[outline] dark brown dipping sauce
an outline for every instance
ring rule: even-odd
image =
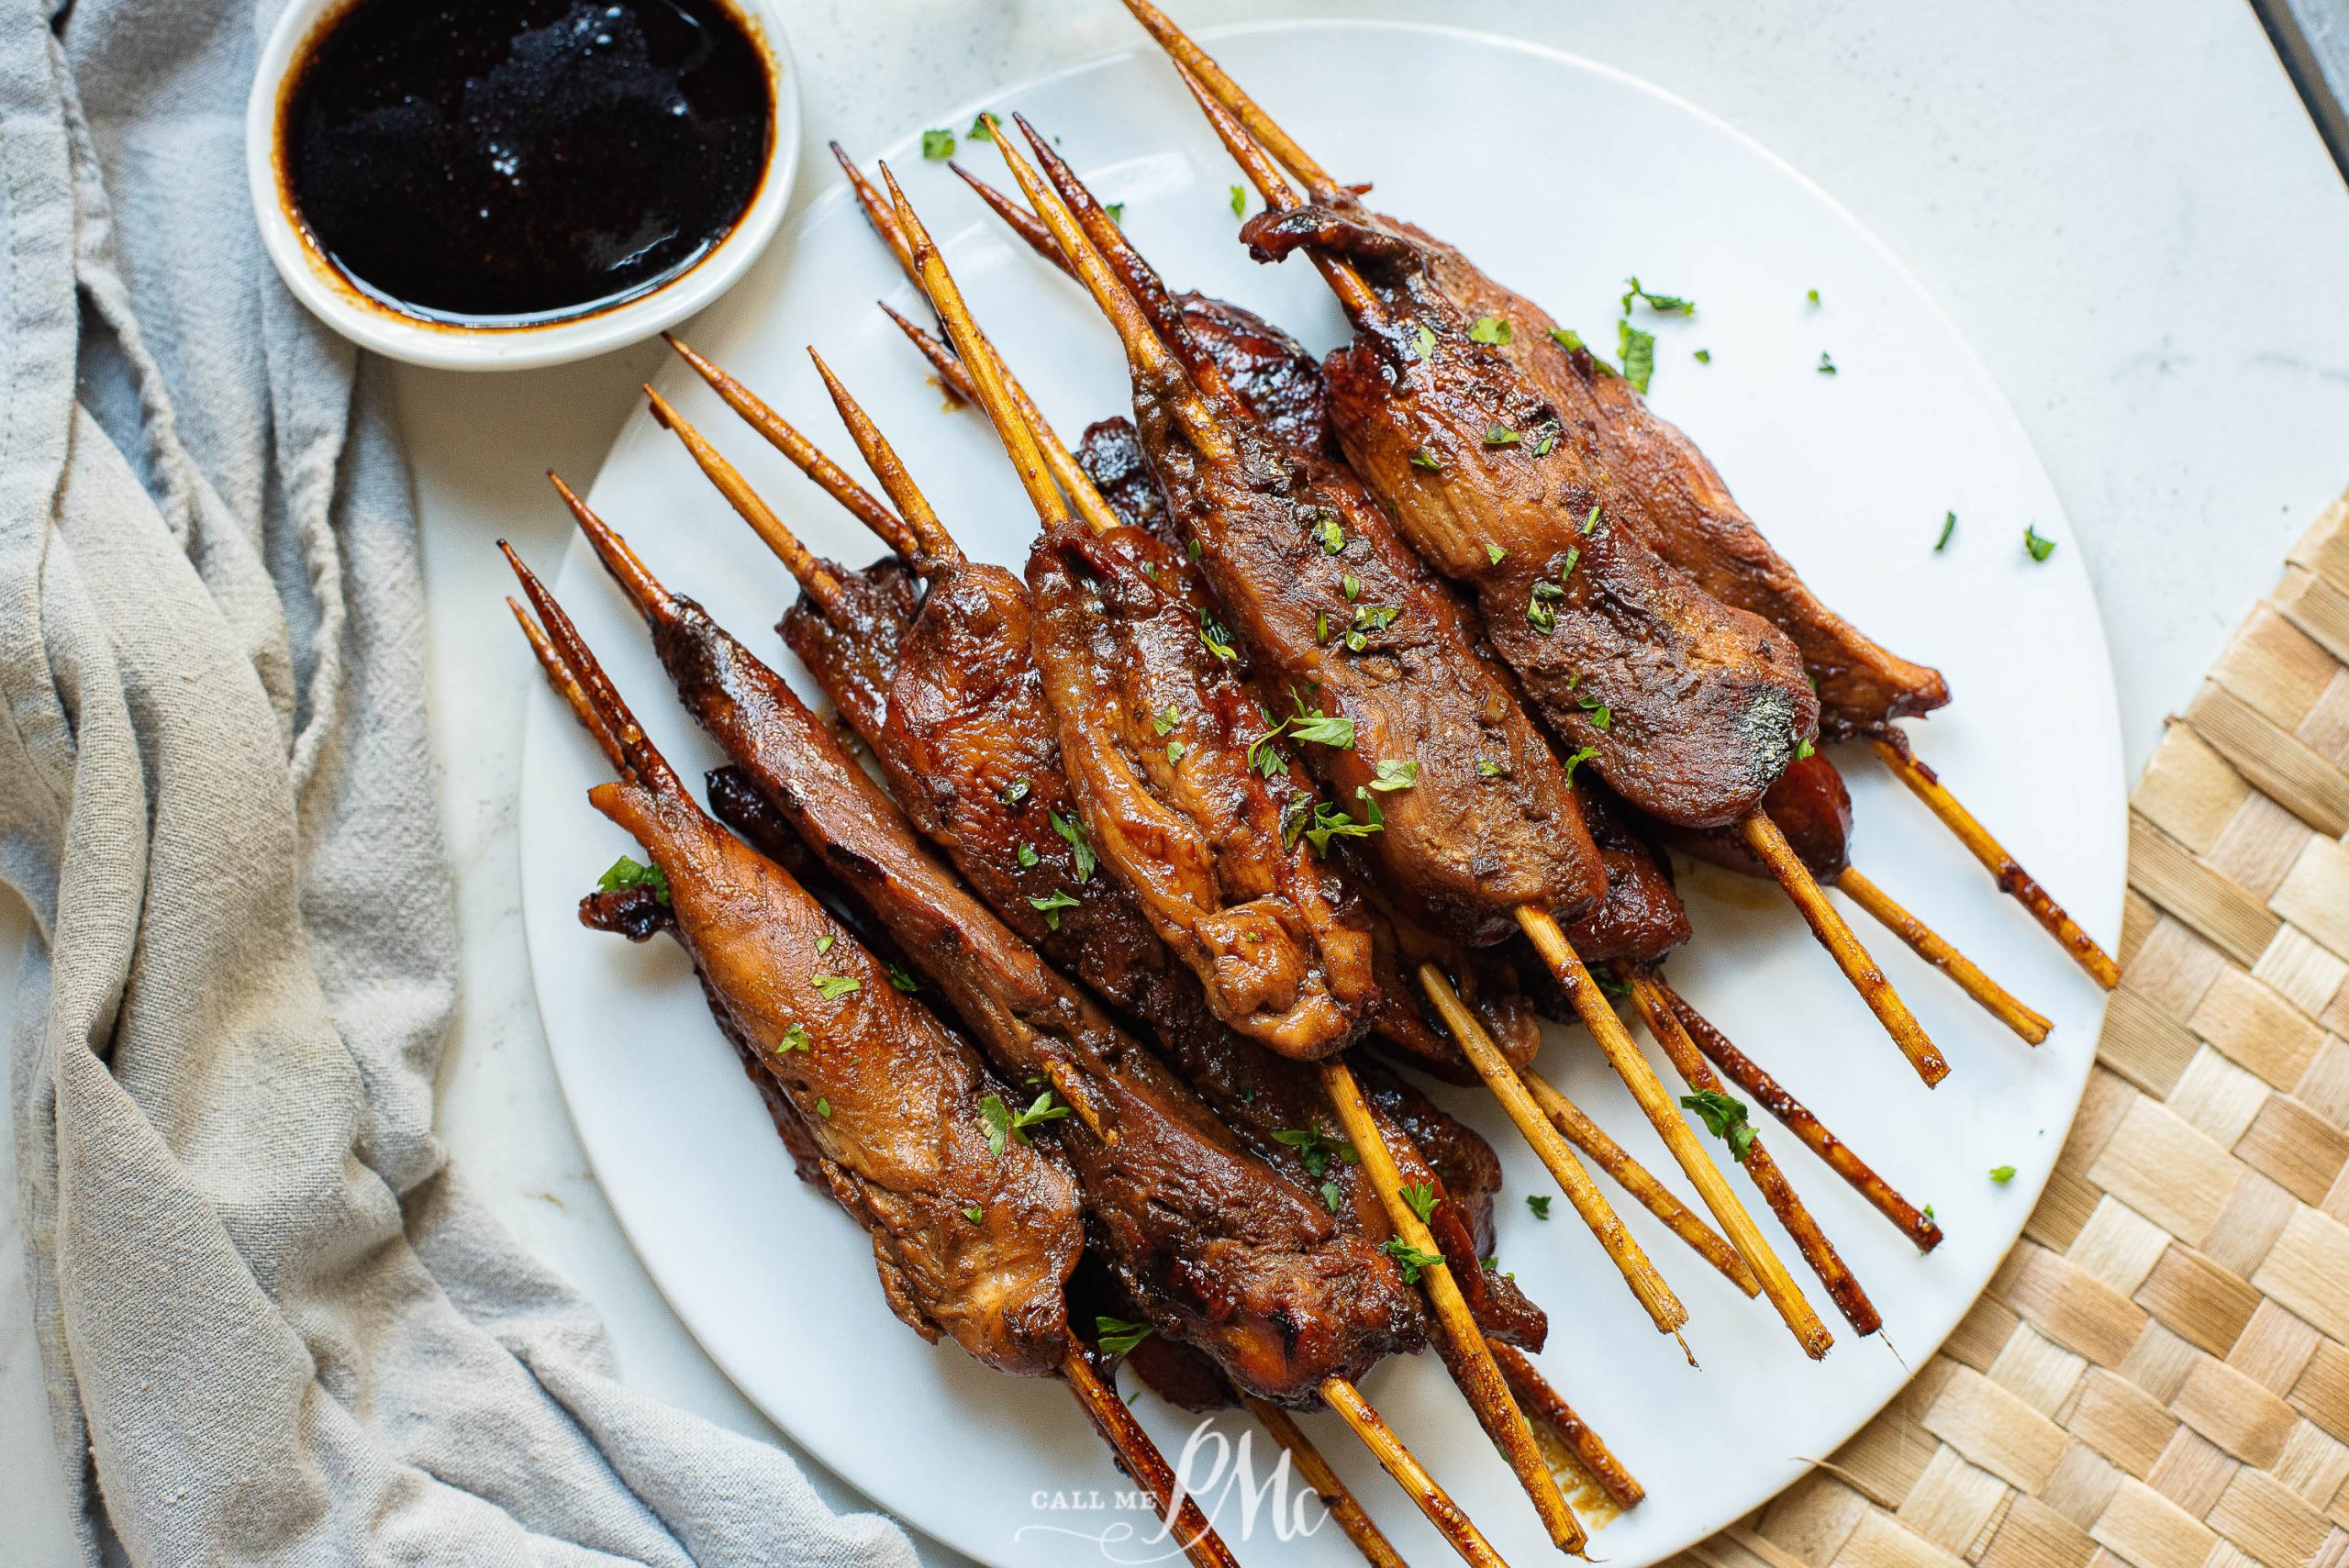
[[[314,41],[280,112],[281,165],[294,213],[328,260],[362,292],[409,316],[471,326],[521,326],[589,313],[648,292],[690,267],[722,240],[753,201],[769,155],[774,99],[764,56],[731,12],[710,0],[358,0]]]

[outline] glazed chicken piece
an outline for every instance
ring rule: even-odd
[[[1378,865],[1384,882],[1462,940],[1494,942],[1514,929],[1516,909],[1529,906],[1570,917],[1596,903],[1605,885],[1564,771],[1484,654],[1452,595],[1430,576],[1370,496],[1343,468],[1304,445],[1313,426],[1313,384],[1299,374],[1285,339],[1228,307],[1197,301],[1186,312],[1043,139],[1023,124],[1047,175],[1146,320],[1121,320],[1106,306],[1127,345],[1140,446],[1166,498],[1174,528],[1191,550],[1261,687],[1293,695],[1283,706],[1308,764],[1356,818],[1380,822],[1358,846]],[[1287,424],[1261,420],[1238,388],[1245,384],[1286,410]],[[1216,350],[1191,336],[1194,317]],[[1221,359],[1231,360],[1240,383],[1226,378]]]
[[[1381,1358],[1424,1343],[1425,1310],[1387,1258],[1366,1240],[1341,1230],[1324,1206],[1247,1151],[1177,1079],[972,896],[920,843],[911,824],[783,681],[685,597],[670,595],[584,504],[565,493],[584,532],[651,627],[655,648],[690,712],[839,880],[850,887],[972,1029],[999,1068],[1038,1098],[1003,1121],[1002,1141],[1051,1135],[1074,1171],[1100,1252],[1159,1330],[1207,1351],[1239,1387],[1279,1403],[1309,1407],[1326,1377],[1357,1378]]]
[[[1629,517],[1609,514],[1604,480],[1568,433],[1556,402],[1495,342],[1503,329],[1444,287],[1451,279],[1417,233],[1357,208],[1311,205],[1254,217],[1242,230],[1252,254],[1269,262],[1306,247],[1351,261],[1372,289],[1353,340],[1326,361],[1333,428],[1357,475],[1395,507],[1398,524],[1429,563],[1475,595],[1488,638],[1555,732],[1589,758],[1613,790],[1644,812],[1691,827],[1724,827],[1749,816],[1816,728],[1818,706],[1794,644],[1765,619],[1715,600],[1656,554]]]
[[[1820,600],[1737,504],[1716,470],[1681,429],[1653,413],[1631,383],[1599,361],[1531,301],[1495,283],[1453,248],[1397,223],[1420,244],[1439,290],[1478,317],[1508,321],[1512,330],[1501,350],[1541,387],[1597,472],[1609,513],[1622,517],[1659,556],[1720,602],[1761,617],[1791,638],[1816,685],[1821,733],[1832,740],[1882,732],[1896,719],[1944,706],[1950,695],[1940,673],[1890,653]]]
[[[1269,748],[1268,722],[1226,663],[1235,655],[1179,552],[1141,530],[1124,527],[1097,538],[1073,518],[1041,538],[1027,569],[1034,617],[1033,651],[1059,729],[1062,762],[1096,851],[1129,889],[1162,940],[1198,975],[1217,1015],[1237,1030],[1295,1060],[1315,1060],[1341,1049],[1357,1035],[1373,987],[1371,941],[1364,921],[1303,840],[1313,801],[1290,784],[1286,760]]]
[[[891,985],[888,972],[785,871],[728,834],[698,806],[635,722],[551,596],[512,558],[546,631],[520,617],[551,683],[604,745],[622,777],[591,791],[590,802],[643,844],[660,878],[583,899],[583,920],[642,940],[664,928],[687,950],[723,1032],[749,1057],[804,1177],[821,1185],[869,1234],[885,1297],[896,1315],[929,1340],[946,1334],[984,1363],[1022,1376],[1056,1372],[1070,1350],[1063,1288],[1084,1248],[1077,1189],[1058,1151],[1026,1144],[993,1151],[987,1109],[1007,1093],[970,1046]]]

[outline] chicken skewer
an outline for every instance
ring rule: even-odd
[[[1659,1326],[1668,1331],[1685,1321],[1686,1314],[1592,1183],[1565,1142],[1546,1119],[1528,1104],[1516,1078],[1518,1061],[1487,1057],[1476,1064],[1488,1074],[1500,1074],[1496,1083],[1506,1102],[1514,1095],[1516,1119],[1581,1215],[1590,1226]],[[875,229],[901,260],[911,255],[904,237],[896,228],[895,217],[845,157],[841,161]],[[980,402],[980,395],[962,361],[898,317],[939,370],[943,381],[969,401]],[[1145,566],[1162,586],[1186,573],[1180,564],[1163,561]],[[1062,486],[1087,493],[1096,489],[1090,477],[1080,470]],[[1040,443],[1048,454],[1062,445],[1048,428],[1036,431]],[[1001,360],[974,324],[968,328],[1000,370]],[[1720,1242],[1698,1224],[1695,1229],[1719,1248]],[[718,385],[714,367],[706,367],[703,374]],[[1732,1278],[1745,1273],[1731,1258]],[[1693,1218],[1683,1208],[1676,1217],[1685,1224]],[[1451,984],[1438,976],[1444,993],[1451,994]],[[743,394],[724,393],[732,403]],[[1099,508],[1086,507],[1085,516],[1091,518]],[[1055,473],[1066,473],[1066,469],[1056,462]],[[763,429],[773,424],[772,416],[761,424]],[[1533,746],[1540,746],[1539,738],[1528,737]],[[1751,1290],[1749,1273],[1742,1282]],[[1040,415],[1030,415],[1031,427]],[[1022,404],[1023,414],[1033,406]],[[1260,741],[1252,755],[1266,742]],[[1491,1043],[1480,1031],[1479,1039]]]
[[[1268,206],[1250,225],[1252,248],[1264,260],[1303,247],[1357,326],[1357,342],[1330,360],[1334,406],[1353,463],[1437,568],[1474,589],[1485,609],[1484,628],[1554,732],[1588,755],[1610,786],[1641,810],[1694,828],[1732,826],[1785,890],[1820,942],[1928,1086],[1947,1076],[1948,1062],[1789,849],[1762,800],[1815,726],[1817,708],[1792,644],[1758,617],[1717,604],[1675,573],[1598,501],[1569,441],[1545,397],[1482,341],[1454,303],[1408,274],[1396,291],[1400,312],[1302,220],[1283,231],[1263,218],[1317,218],[1226,108],[1178,62],[1176,69]],[[1389,257],[1412,257],[1416,241],[1382,230]],[[1529,929],[1538,951],[1557,946]]]
[[[1607,1056],[1714,1213],[1714,1217],[1808,1353],[1821,1356],[1832,1340],[1687,1126],[1544,904],[1486,898],[1525,929],[1553,973]],[[1151,387],[1182,425],[1190,457],[1204,468],[1212,463],[1217,440],[1230,450],[1236,429],[1215,417],[1184,366],[1175,362],[1075,215],[998,134],[995,139],[1020,188],[1124,339],[1138,386]],[[1395,830],[1410,826],[1391,816],[1377,839],[1391,873],[1399,864],[1417,866],[1420,856],[1397,854],[1398,844],[1430,844],[1430,852],[1456,853],[1457,823],[1433,824],[1424,838]],[[1236,574],[1223,587],[1226,605],[1234,606],[1235,626],[1247,623],[1235,601],[1252,594],[1252,611],[1268,616],[1280,606],[1250,574]],[[1508,783],[1556,764],[1545,743],[1536,735],[1501,766]],[[1202,565],[1213,573],[1242,543],[1237,534],[1203,539]],[[1420,599],[1425,627],[1413,626],[1414,638],[1452,623],[1431,595]],[[1514,710],[1506,687],[1496,683],[1479,717]],[[1483,667],[1464,647],[1450,660],[1429,662],[1456,670]],[[1353,673],[1341,662],[1322,666],[1327,690]],[[1568,786],[1561,791],[1564,802],[1548,819],[1570,811],[1577,822],[1583,815]],[[1357,512],[1355,539],[1375,539],[1366,513]],[[1022,121],[1023,134],[1041,157],[1049,142]],[[1381,694],[1412,684],[1400,681],[1375,687]],[[1308,550],[1293,559],[1309,562],[1319,551]]]
[[[2030,1044],[2043,1043],[2050,1026],[2045,1018],[2010,995],[1966,956],[1850,863],[1842,837],[1848,834],[1848,794],[1828,759],[1816,753],[1798,757],[1764,799],[1773,820],[1784,831],[1815,880],[1838,886],[1874,919]],[[1036,253],[1073,277],[1074,272],[1041,219],[957,162],[951,168]],[[1775,880],[1735,832],[1719,829],[1708,831],[1682,830],[1675,846],[1734,871]],[[1831,791],[1838,797],[1843,818],[1831,855],[1818,852],[1807,839],[1802,818],[1817,795]],[[1172,301],[1195,337],[1239,314],[1224,302],[1192,294]],[[891,312],[899,326],[941,372],[941,379],[952,391],[958,368],[926,331]],[[1293,370],[1278,392],[1297,405],[1319,399],[1294,389],[1304,377]],[[1317,435],[1326,432],[1326,420],[1318,408],[1306,427]],[[1319,370],[1308,360],[1305,373],[1317,383]],[[1116,248],[1105,245],[1104,251],[1117,261]]]
[[[1066,1321],[1065,1285],[1084,1245],[1074,1181],[1054,1152],[1023,1144],[992,1158],[981,1091],[991,1081],[973,1051],[889,984],[883,967],[782,869],[723,832],[695,802],[635,721],[554,597],[501,541],[537,616],[508,601],[548,678],[621,775],[590,798],[644,843],[662,876],[658,917],[629,932],[640,940],[665,925],[690,951],[722,1028],[745,1054],[805,1176],[821,1181],[870,1232],[892,1307],[928,1340],[946,1332],[985,1363],[1018,1375],[1057,1374],[1130,1472],[1151,1491],[1186,1554],[1198,1568],[1230,1568],[1233,1560],[1195,1504],[1174,1491],[1171,1468],[1120,1400],[1107,1392]],[[905,1136],[926,1126],[944,1133],[923,1140]]]
[[[1765,616],[1794,637],[1817,680],[1828,738],[1865,737],[1880,758],[2074,959],[2107,990],[2118,984],[2118,966],[1914,755],[1894,719],[1944,705],[1948,694],[1937,673],[1891,655],[1820,602],[1762,538],[1699,452],[1681,433],[1651,414],[1629,384],[1607,375],[1539,310],[1454,258],[1470,285],[1517,324],[1528,352],[1573,419],[1593,432],[1605,457],[1643,492],[1658,548],[1721,600]],[[1252,138],[1297,175],[1316,202],[1355,206],[1355,195],[1311,158],[1209,57],[1149,0],[1126,0],[1128,8],[1175,61],[1238,119]],[[1545,361],[1573,361],[1564,375]]]
[[[1408,1259],[1417,1265],[1444,1331],[1441,1343],[1448,1364],[1486,1431],[1512,1466],[1554,1544],[1566,1552],[1579,1552],[1586,1534],[1558,1490],[1521,1412],[1510,1396],[1449,1265],[1418,1209],[1403,1196],[1400,1173],[1349,1067],[1330,1058],[1320,1063],[1323,1087],[1382,1201]],[[1057,491],[1048,482],[1034,434],[1007,394],[988,345],[978,337],[958,289],[919,218],[883,165],[897,223],[914,256],[922,283],[982,395],[982,402],[1049,536],[1073,522]]]
[[[902,673],[893,680],[874,682],[870,669],[852,673],[859,654],[887,644],[902,658],[915,660],[938,642],[933,628],[918,628],[900,638],[866,606],[858,606],[851,584],[887,574],[881,568],[849,575],[818,564],[734,470],[676,411],[656,398],[655,414],[679,436],[706,473],[797,575],[817,610],[795,609],[784,622],[786,639],[839,703],[843,716],[870,744],[895,784],[910,793],[919,782],[905,775],[928,762],[906,756],[892,728],[878,722],[878,713],[917,706],[936,711],[938,697]],[[1059,876],[1081,894],[1079,904],[1062,911],[1063,927],[1045,940],[1067,948],[1085,976],[1146,1015],[1156,1015],[1170,1050],[1213,1031],[1177,1007],[1169,1012],[1167,989],[1131,983],[1146,964],[1104,962],[1104,953],[1122,945],[1113,919],[1097,895],[1102,881],[1075,879],[1064,866]],[[1445,1174],[1439,1179],[1422,1166],[1418,1184],[1442,1193],[1431,1214],[1441,1249],[1479,1292],[1475,1304],[1478,1322],[1506,1326],[1509,1318],[1505,1281],[1475,1266],[1485,1240],[1457,1240],[1441,1228],[1455,1213],[1461,1173],[1478,1159],[1492,1160],[1481,1142],[1423,1106],[1415,1123],[1419,1140],[1442,1142],[1448,1151],[1435,1160]],[[1177,1060],[1226,1118],[1282,1141],[1311,1118],[1296,1108],[1321,1096],[1294,1080],[1308,1071],[1300,1064],[1281,1063],[1274,1076],[1245,1073],[1236,1080],[1211,1071],[1213,1051],[1177,1051]],[[738,383],[680,343],[679,350],[734,406],[756,406],[753,424],[804,457],[813,447]],[[1602,1442],[1577,1423],[1559,1426],[1546,1416],[1563,1443],[1628,1507],[1638,1498],[1637,1485],[1617,1486],[1619,1466]],[[1030,789],[1030,800],[1060,800],[1063,787],[1039,749],[1011,765]],[[962,694],[970,707],[994,714],[1029,709],[1031,701],[991,678],[981,691]],[[1521,1389],[1531,1380],[1544,1411],[1566,1410],[1564,1403],[1520,1353],[1510,1385]],[[952,579],[933,584],[924,620],[966,595]],[[961,668],[996,662],[958,635],[947,661]],[[1388,1080],[1379,1093],[1382,1121],[1391,1113],[1410,1115],[1409,1101],[1395,1099],[1399,1084]],[[1008,840],[1014,833],[977,828],[966,817],[956,831],[966,841]],[[993,791],[955,785],[951,792],[960,799],[994,805]],[[981,888],[990,885],[985,863],[962,859]],[[984,618],[997,628],[1012,617],[1000,599]],[[862,501],[848,508],[860,517],[881,504],[859,492]],[[885,452],[875,452],[893,478],[909,484]],[[856,424],[869,423],[848,399],[842,411]],[[1517,1349],[1505,1339],[1489,1340],[1496,1351]],[[1471,1192],[1490,1192],[1491,1181],[1475,1181]],[[1488,1217],[1477,1222],[1477,1238],[1487,1235]],[[1261,1416],[1269,1413],[1260,1401],[1249,1401]],[[801,462],[812,473],[826,472],[813,462]],[[1274,1062],[1258,1051],[1259,1065]]]

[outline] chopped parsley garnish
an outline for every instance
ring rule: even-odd
[[[1428,1222],[1434,1209],[1441,1200],[1430,1183],[1419,1183],[1400,1187],[1398,1195],[1423,1223]]]
[[[1563,761],[1566,782],[1571,784],[1575,771],[1580,764],[1597,760],[1598,753],[1594,748],[1583,747]]]
[[[1606,704],[1594,697],[1585,696],[1579,699],[1579,704],[1589,722],[1597,728],[1603,732],[1611,729],[1611,708]]]
[[[1081,882],[1089,881],[1097,862],[1096,854],[1090,844],[1087,831],[1082,821],[1073,816],[1065,818],[1055,811],[1048,813],[1048,819],[1055,833],[1067,842],[1073,851],[1077,879]]]
[[[1033,909],[1044,914],[1048,929],[1056,930],[1060,929],[1059,910],[1078,906],[1078,900],[1063,889],[1055,888],[1049,896],[1041,897],[1030,896],[1028,901]]]
[[[1742,1164],[1747,1158],[1757,1132],[1750,1123],[1745,1104],[1719,1090],[1706,1089],[1680,1097],[1682,1106],[1695,1110],[1709,1132],[1728,1143],[1732,1159]]]
[[[808,1031],[802,1026],[795,1024],[786,1028],[774,1051],[780,1054],[796,1051],[812,1052],[812,1041]]]
[[[1946,511],[1944,522],[1933,547],[1934,552],[1940,552],[1943,550],[1952,539],[1957,521],[1954,511]]]
[[[965,136],[968,140],[993,142],[993,135],[987,125],[987,111],[982,111],[974,120]]]
[[[1440,1254],[1428,1251],[1395,1237],[1381,1246],[1400,1266],[1406,1284],[1418,1284],[1423,1270],[1442,1264],[1443,1260]]]
[[[1121,202],[1105,204],[1104,208],[1113,224],[1122,227],[1122,219],[1126,204]]]
[[[1559,572],[1559,580],[1562,584],[1570,578],[1579,561],[1581,548],[1577,545],[1570,547],[1565,560]]]
[[[1258,1091],[1253,1085],[1241,1087],[1239,1094],[1242,1103],[1252,1104],[1257,1096]]]
[[[1600,519],[1601,514],[1601,506],[1594,505],[1581,525],[1580,531],[1586,537],[1593,532]]]
[[[1046,1089],[1024,1110],[1013,1113],[996,1095],[989,1094],[981,1100],[980,1109],[991,1154],[999,1159],[1007,1151],[1011,1139],[1028,1143],[1027,1128],[1069,1116],[1069,1107],[1053,1104],[1052,1091]]]
[[[1121,1354],[1129,1352],[1154,1331],[1150,1324],[1101,1314],[1096,1318],[1097,1340],[1099,1350],[1106,1353]]]
[[[1203,609],[1200,613],[1199,636],[1202,644],[1218,659],[1229,662],[1237,660],[1237,654],[1230,641],[1230,633]]]
[[[1438,341],[1437,335],[1423,323],[1415,328],[1415,346],[1419,362],[1427,362],[1431,359]]]
[[[1528,1207],[1536,1218],[1547,1221],[1550,1218],[1551,1196],[1547,1195],[1527,1195],[1525,1200]]]
[[[1816,754],[1815,742],[1809,738],[1799,740],[1796,755],[1796,761],[1808,761]]]
[[[1184,743],[1178,740],[1170,740],[1165,746],[1165,759],[1170,765],[1177,764],[1186,753]]]
[[[672,905],[671,891],[665,875],[657,865],[640,862],[627,855],[622,855],[598,878],[598,890],[608,891],[641,886],[650,888],[658,903],[664,906]]]
[[[1484,445],[1489,448],[1519,445],[1521,439],[1520,433],[1503,425],[1496,424],[1489,427],[1483,439]]]
[[[1586,345],[1575,331],[1569,328],[1554,327],[1551,329],[1550,335],[1559,347],[1569,352],[1586,351]]]
[[[952,157],[956,150],[956,139],[952,130],[941,128],[922,131],[920,145],[922,156],[927,160],[940,160]]]
[[[1367,634],[1384,631],[1401,615],[1400,607],[1383,606],[1358,606],[1353,614],[1351,632],[1345,642],[1351,651],[1361,652],[1366,646]]]
[[[825,1000],[831,1001],[862,990],[862,980],[850,976],[818,975],[811,978],[817,991]]]
[[[1821,350],[1816,369],[1818,373],[1826,375],[1834,375],[1840,373],[1827,351]]]
[[[1441,464],[1435,456],[1424,446],[1413,450],[1409,455],[1408,460],[1412,466],[1433,472],[1441,471]]]
[[[1235,217],[1244,216],[1247,199],[1245,188],[1239,184],[1233,184],[1229,187],[1229,200],[1231,212]]]
[[[815,951],[819,957],[827,954],[836,943],[837,937],[829,931],[819,935],[815,944]]]
[[[2033,562],[2045,562],[2056,548],[2056,540],[2037,535],[2034,525],[2027,525],[2024,539],[2025,548]]]
[[[1341,591],[1344,597],[1350,603],[1358,599],[1361,589],[1360,578],[1352,573],[1346,573],[1341,578]]]
[[[1696,307],[1693,299],[1664,294],[1656,293],[1644,289],[1636,275],[1627,279],[1628,290],[1621,297],[1621,312],[1628,317],[1635,301],[1643,302],[1650,309],[1658,313],[1693,316]]]
[[[1323,1183],[1319,1189],[1319,1195],[1329,1211],[1334,1214],[1340,1210],[1343,1196],[1343,1188],[1338,1182],[1331,1180]]]
[[[1549,602],[1564,597],[1564,589],[1545,580],[1534,582],[1530,591],[1527,615],[1530,624],[1545,635],[1554,630],[1556,624],[1556,616]]]
[[[1487,543],[1486,549],[1489,564],[1496,565],[1508,557],[1509,551],[1502,547]]]
[[[1530,450],[1532,455],[1537,458],[1546,456],[1554,447],[1559,438],[1559,430],[1554,427],[1543,428]]]
[[[1019,779],[1007,784],[998,795],[1002,804],[1008,806],[1016,806],[1030,794],[1030,781]]]
[[[1813,306],[1819,306],[1821,303],[1820,291],[1815,287],[1807,291],[1807,301]]]
[[[1992,1181],[1999,1184],[2005,1184],[2010,1182],[2017,1173],[2016,1167],[2010,1164],[2003,1164],[1990,1169],[1988,1174]]]
[[[1350,1165],[1359,1163],[1359,1156],[1349,1140],[1310,1128],[1296,1129],[1278,1129],[1272,1134],[1276,1142],[1298,1150],[1300,1161],[1308,1174],[1318,1179],[1328,1175],[1332,1159]]]
[[[1504,764],[1486,759],[1479,759],[1476,765],[1479,775],[1486,778],[1492,778],[1503,776],[1507,771]]]
[[[985,1217],[985,1210],[981,1206],[974,1205],[964,1207],[961,1212],[967,1222],[975,1227],[982,1226]]]
[[[888,962],[885,966],[888,982],[892,987],[903,993],[911,994],[919,991],[919,982],[901,965],[894,962]]]
[[[1182,715],[1178,706],[1171,703],[1152,717],[1152,721],[1154,731],[1162,737],[1170,733],[1182,723]]]
[[[1692,356],[1698,362],[1710,364],[1712,358],[1709,349],[1700,349],[1694,351]]]
[[[1512,341],[1513,330],[1510,323],[1505,318],[1496,316],[1486,316],[1478,319],[1472,325],[1468,335],[1473,342],[1504,347]]]
[[[1023,868],[1032,868],[1039,864],[1041,858],[1032,844],[1023,841],[1018,846],[1016,856],[1019,865]]]
[[[1366,787],[1381,793],[1408,790],[1415,786],[1419,780],[1420,765],[1416,760],[1384,759],[1377,763],[1375,779]]]
[[[1330,840],[1334,838],[1363,838],[1383,830],[1383,814],[1365,786],[1355,793],[1368,810],[1366,817],[1358,821],[1343,809],[1318,801],[1313,803],[1311,825],[1303,828],[1302,836],[1318,853],[1327,856]]]
[[[819,1117],[825,1119],[829,1119],[833,1114],[829,1098],[819,1096],[816,1103],[816,1108]]]
[[[1328,554],[1334,555],[1341,553],[1345,548],[1346,540],[1340,518],[1334,511],[1323,510],[1314,527],[1313,533]]]
[[[1648,391],[1653,370],[1654,350],[1654,336],[1633,326],[1627,317],[1618,322],[1619,353],[1622,367],[1621,373],[1636,390],[1643,394]]]
[[[1301,714],[1289,720],[1289,733],[1293,739],[1343,750],[1351,749],[1354,743],[1355,732],[1353,721],[1350,717],[1325,715],[1317,708]]]

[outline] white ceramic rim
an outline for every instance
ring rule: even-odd
[[[715,249],[681,274],[640,298],[576,318],[514,328],[474,328],[422,322],[365,299],[310,244],[281,198],[276,156],[278,102],[297,53],[324,18],[356,0],[289,0],[263,45],[246,107],[245,147],[250,196],[266,252],[286,286],[319,320],[361,347],[408,363],[456,370],[517,370],[575,361],[639,342],[703,309],[740,278],[778,232],[793,187],[803,146],[797,72],[777,0],[728,0],[768,60],[774,92],[773,143],[762,183],[749,209]]]

